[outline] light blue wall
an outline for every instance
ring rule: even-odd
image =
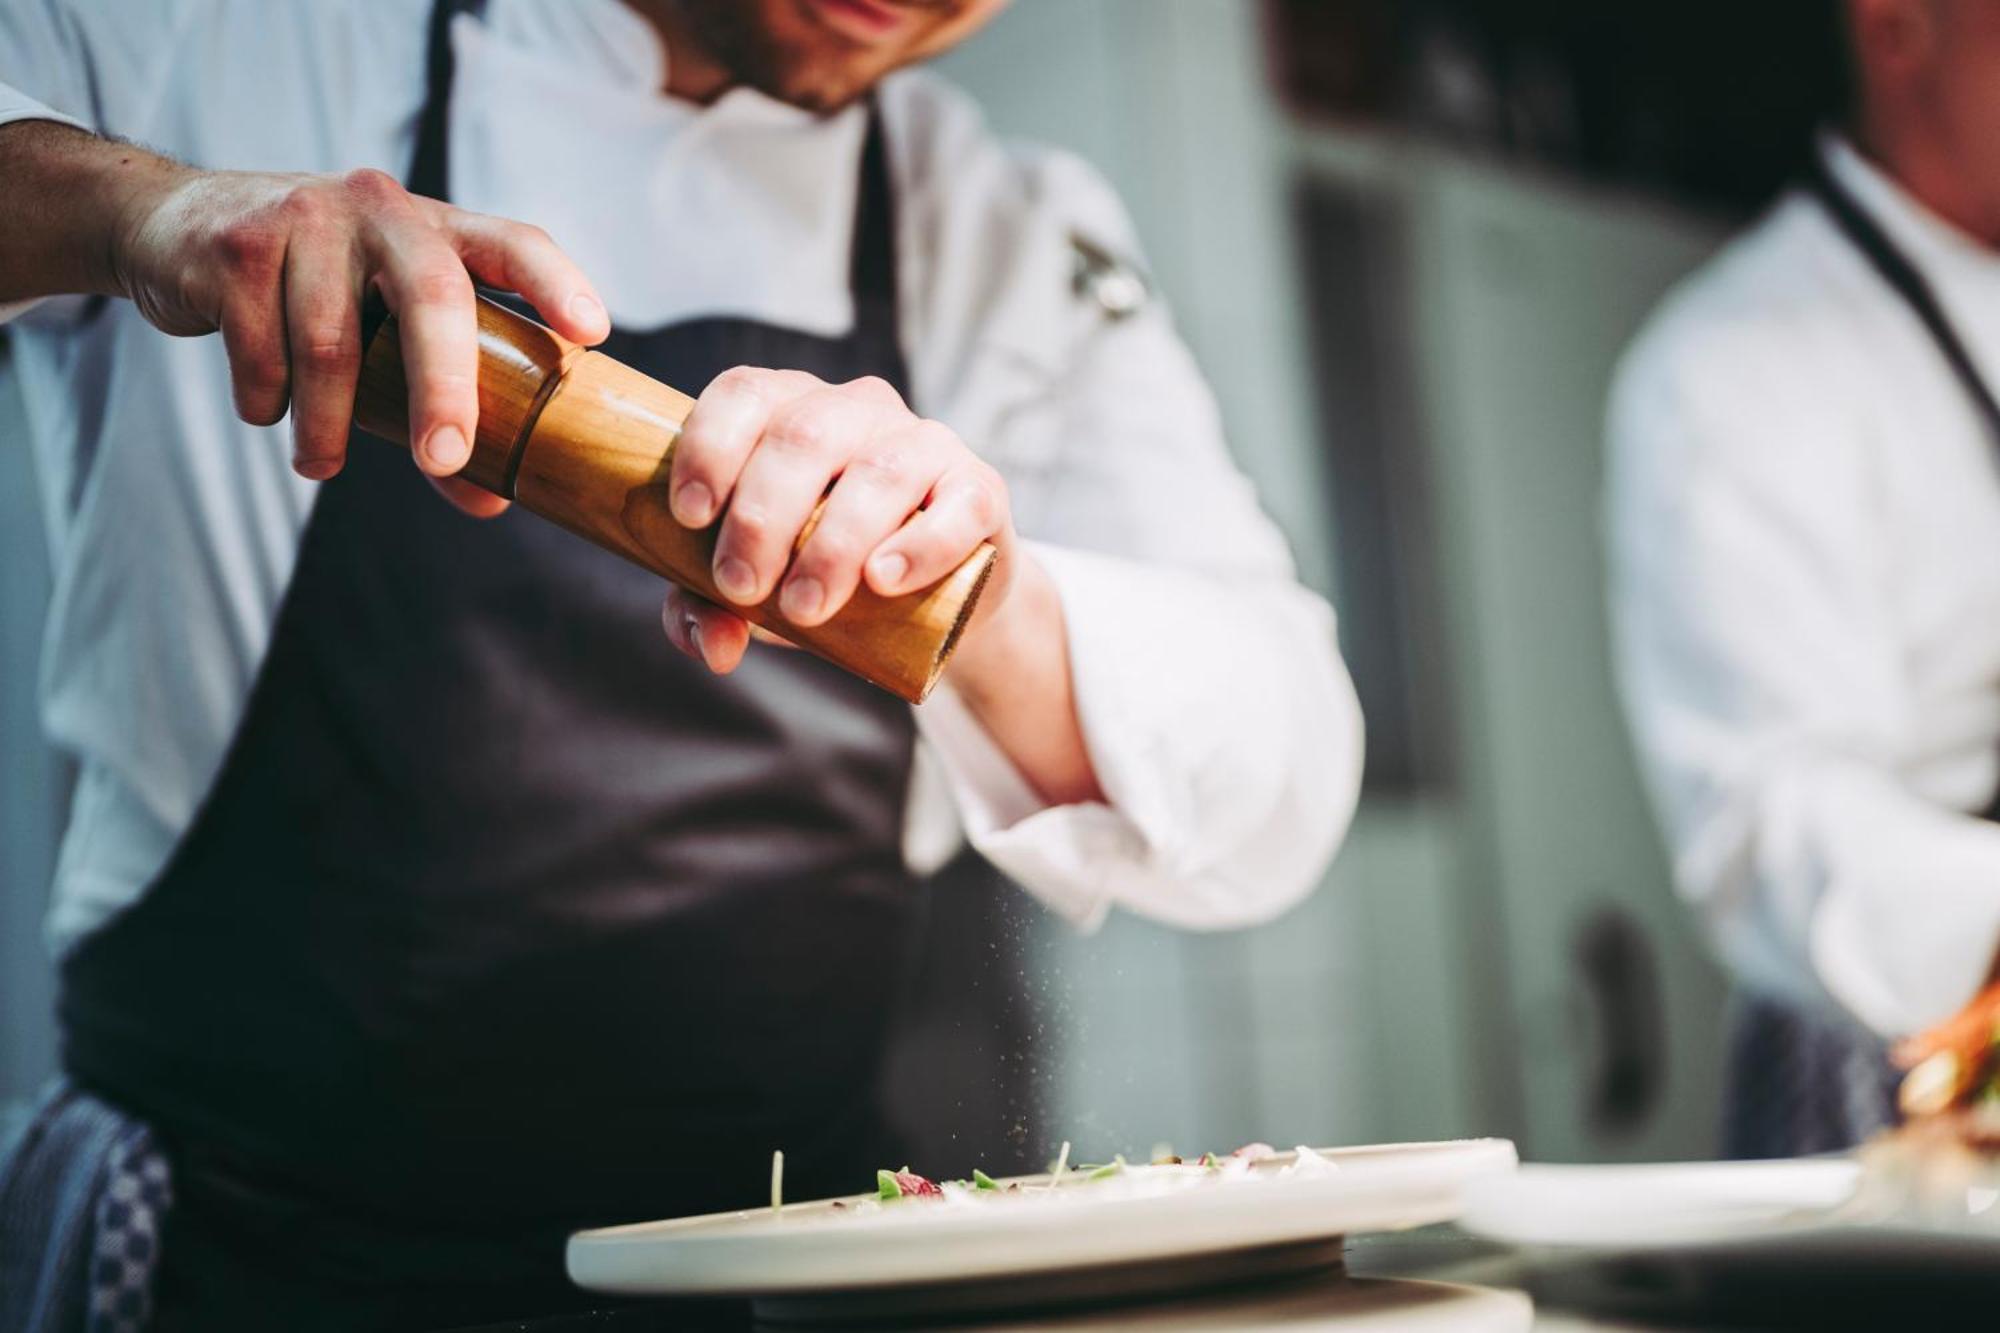
[[[1342,444],[1342,422],[1317,423],[1292,191],[1303,178],[1332,182],[1368,201],[1397,229],[1369,286],[1396,314],[1364,336],[1401,339],[1411,382],[1386,386],[1432,481],[1430,542],[1459,763],[1448,790],[1367,801],[1322,891],[1274,926],[1227,937],[1193,937],[1116,919],[1094,940],[1047,932],[1037,982],[1061,995],[1056,1118],[1095,1153],[1165,1138],[1200,1149],[1250,1137],[1327,1142],[1493,1132],[1518,1137],[1527,1153],[1554,1159],[1700,1157],[1712,1146],[1721,988],[1673,894],[1611,695],[1596,530],[1602,401],[1613,355],[1664,286],[1706,254],[1715,230],[1668,209],[1359,126],[1300,125],[1272,104],[1257,0],[1016,0],[988,32],[941,62],[1005,133],[1067,146],[1095,163],[1123,195],[1186,337],[1221,400],[1236,456],[1293,542],[1308,580],[1326,589],[1334,554],[1325,452]],[[1633,923],[1656,965],[1663,1030],[1644,1039],[1666,1073],[1644,1123],[1607,1129],[1592,1112],[1603,1007],[1577,966],[1580,932],[1608,912]]]
[[[1089,939],[1052,926],[1043,933],[1034,985],[1053,994],[1053,1123],[1087,1155],[1142,1151],[1161,1139],[1187,1150],[1227,1149],[1249,1140],[1326,1143],[1470,1133],[1495,1126],[1470,1083],[1456,972],[1452,827],[1427,810],[1404,807],[1365,811],[1323,888],[1302,907],[1268,927],[1226,935],[1191,935],[1116,916]],[[1331,588],[1330,495],[1312,406],[1310,350],[1290,211],[1294,157],[1289,123],[1268,92],[1257,0],[1020,0],[938,68],[978,98],[1001,134],[1060,146],[1084,156],[1115,186],[1133,217],[1153,275],[1220,403],[1234,455],[1291,541],[1306,582]]]

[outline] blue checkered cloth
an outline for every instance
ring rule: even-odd
[[[168,1163],[148,1127],[87,1093],[59,1083],[46,1094],[25,1132],[0,1161],[0,1333],[141,1333],[150,1323],[162,1225],[173,1200]]]

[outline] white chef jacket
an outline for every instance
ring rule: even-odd
[[[1284,542],[1227,456],[1214,403],[1159,303],[1120,320],[1072,282],[1076,235],[1123,255],[1136,250],[1128,220],[1105,184],[1071,156],[1002,147],[967,100],[927,75],[903,74],[880,93],[898,206],[901,311],[915,408],[948,423],[1008,478],[1019,525],[1056,581],[1067,622],[1078,711],[1108,803],[1046,808],[948,688],[916,712],[921,740],[905,852],[919,870],[943,860],[963,832],[980,851],[1063,915],[1089,926],[1116,904],[1188,928],[1226,927],[1272,916],[1310,891],[1345,830],[1358,794],[1361,723],[1324,603],[1298,586]],[[61,948],[134,900],[161,868],[216,775],[269,640],[316,489],[290,472],[285,432],[236,420],[221,341],[163,337],[125,303],[47,302],[14,324],[14,354],[39,465],[56,567],[41,684],[47,730],[79,762],[79,784],[57,871],[50,933]],[[485,20],[459,19],[450,154],[455,203],[544,225],[590,275],[619,323],[644,328],[699,316],[734,315],[834,335],[851,323],[848,260],[863,110],[819,118],[741,89],[705,109],[663,96],[666,55],[652,27],[617,0],[492,0]],[[0,9],[0,120],[63,118],[213,167],[322,171],[406,166],[421,94],[428,0],[12,0]]]
[[[1608,514],[1614,612],[1626,705],[1673,852],[1677,880],[1732,964],[1752,986],[1807,1005],[1834,1006],[1888,1037],[1946,1018],[1983,984],[2000,941],[2000,827],[1979,818],[2000,779],[2000,448],[1920,322],[1811,197],[1796,191],[1674,294],[1626,356],[1610,405]],[[2000,385],[2000,257],[1932,214],[1842,141],[1821,142],[1831,171],[1926,277],[1985,377]]]

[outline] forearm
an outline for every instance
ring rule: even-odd
[[[191,170],[147,151],[56,122],[29,120],[0,127],[0,229],[0,304],[64,294],[123,295],[125,286],[114,259],[115,242],[142,199],[156,196]]]
[[[939,692],[917,717],[948,785],[962,830],[981,853],[1063,917],[1087,928],[1114,905],[1192,930],[1230,928],[1268,919],[1311,891],[1353,814],[1360,775],[1361,722],[1351,686],[1333,649],[1332,619],[1324,603],[1280,579],[1252,576],[1222,579],[1063,548],[1032,547],[1060,594],[1070,630],[1063,640],[1075,713],[1081,717],[1099,798],[1063,806],[1040,796],[959,688]]]
[[[989,620],[970,631],[955,654],[948,680],[967,708],[1042,799],[1054,806],[1104,801],[1105,797],[1084,740],[1071,676],[1067,634],[1061,602],[1052,578],[1025,550],[1005,604]]]

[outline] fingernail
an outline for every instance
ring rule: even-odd
[[[698,622],[690,615],[685,621],[685,631],[687,640],[696,657],[706,665],[707,660]]]
[[[571,297],[567,305],[567,313],[575,323],[592,327],[601,327],[609,322],[603,306],[595,297],[580,293]]]
[[[898,589],[911,568],[907,557],[897,551],[877,555],[871,559],[869,567],[872,581],[879,590],[890,591]]]
[[[298,458],[294,465],[295,471],[304,478],[318,482],[330,479],[340,470],[340,460],[335,458]]]
[[[443,472],[456,472],[470,457],[470,447],[462,431],[454,425],[445,425],[432,432],[426,441],[425,452],[434,469]]]
[[[799,577],[788,582],[781,593],[780,608],[786,619],[802,623],[817,617],[825,600],[823,585],[816,579],[809,577]]]
[[[698,528],[706,526],[713,516],[714,508],[713,492],[701,481],[688,481],[678,488],[674,494],[671,505],[675,518],[685,526]]]
[[[715,575],[717,586],[725,595],[738,604],[746,604],[753,600],[756,590],[754,572],[746,561],[736,557],[725,557],[716,564]]]

